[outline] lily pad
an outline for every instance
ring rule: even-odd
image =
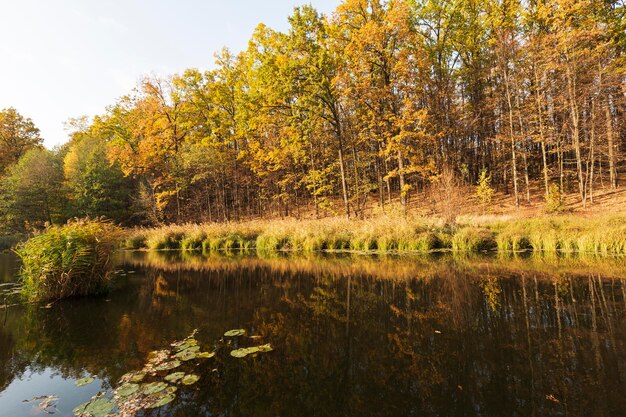
[[[154,382],[152,383],[144,384],[141,388],[141,392],[146,395],[151,395],[160,392],[164,390],[168,387],[168,384],[164,382]]]
[[[190,374],[186,375],[182,378],[181,383],[185,385],[191,385],[196,383],[200,378],[198,375],[193,374]]]
[[[75,381],[75,385],[78,387],[81,387],[92,383],[95,379],[92,377],[87,377]]]
[[[231,356],[238,358],[242,358],[247,356],[251,354],[262,352],[269,352],[273,350],[270,344],[263,345],[254,347],[242,348],[231,351]]]
[[[158,351],[152,351],[148,353],[147,358],[147,362],[150,363],[157,363],[161,361],[165,358],[169,356],[169,350],[160,350]]]
[[[173,360],[173,361],[163,363],[155,367],[154,369],[158,371],[164,371],[174,369],[180,366],[181,362],[177,360]]]
[[[232,330],[226,331],[224,334],[225,337],[234,337],[241,336],[245,335],[246,332],[245,329],[234,329]]]
[[[268,343],[268,344],[258,346],[257,348],[259,352],[269,352],[274,350],[271,345],[271,344]]]
[[[183,372],[176,372],[165,376],[164,380],[172,383],[176,383],[177,382],[185,376],[185,373]]]
[[[195,356],[198,358],[207,359],[211,358],[215,356],[215,352],[210,352],[212,353],[206,352],[200,352]]]
[[[177,352],[184,351],[182,350],[193,349],[198,350],[199,348],[197,340],[193,339],[189,339],[180,344],[173,346],[175,347]]]
[[[231,351],[231,356],[237,358],[241,358],[245,357],[250,354],[256,352],[256,350],[251,350],[251,348],[242,348]]]
[[[134,394],[138,392],[140,388],[141,387],[137,384],[131,383],[127,383],[117,388],[116,393],[121,397],[126,397]]]
[[[180,352],[175,355],[174,357],[183,361],[186,361],[191,360],[196,358],[197,356],[196,352],[192,351],[189,349]]]
[[[78,416],[82,416],[103,417],[110,413],[114,409],[115,405],[110,399],[106,398],[99,398],[80,405],[73,410],[73,413]]]
[[[136,371],[138,372],[130,372],[121,377],[122,380],[127,380],[130,382],[137,383],[142,382],[146,375],[146,373],[144,372]]]
[[[156,395],[154,401],[146,405],[146,408],[150,409],[154,408],[158,408],[170,403],[171,402],[177,397],[174,393],[169,393],[163,392],[163,393]]]

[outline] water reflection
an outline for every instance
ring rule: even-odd
[[[173,252],[126,254],[122,260],[120,286],[107,297],[59,302],[50,309],[28,307],[10,308],[0,332],[0,417],[7,406],[6,387],[26,373],[53,369],[67,379],[93,374],[105,388],[127,371],[141,367],[147,353],[198,328],[200,341],[210,347],[226,329],[242,327],[272,343],[276,351],[260,357],[237,361],[222,353],[211,366],[199,370],[203,379],[159,415],[298,416],[474,416],[619,416],[626,410],[626,289],[619,258],[610,262],[524,259],[331,256],[302,258],[279,256],[266,259],[237,255],[210,258]],[[63,416],[81,401],[68,393],[58,404]],[[56,385],[51,381],[48,392],[34,392],[30,395],[55,394]]]

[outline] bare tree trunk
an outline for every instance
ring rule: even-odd
[[[350,217],[350,212],[348,199],[346,179],[345,172],[345,166],[343,152],[343,146],[340,140],[339,153],[340,170],[343,196],[345,211],[348,218]]]
[[[575,152],[579,187],[579,192],[583,208],[586,207],[586,199],[582,166],[582,159],[581,154],[579,116],[578,106],[576,100],[576,85],[570,67],[566,65],[567,86],[570,105],[570,114],[572,122],[572,139]]]
[[[617,189],[617,178],[615,164],[615,153],[614,155],[615,146],[613,126],[610,105],[610,100],[608,96],[606,97],[605,104],[606,130],[608,150],[609,167],[609,171],[610,185],[611,189]]]
[[[404,171],[404,163],[402,153],[398,150],[397,156],[400,186],[400,201],[404,211],[406,212],[406,185]]]
[[[546,146],[544,132],[543,119],[542,114],[543,106],[542,108],[541,98],[539,90],[539,80],[535,67],[534,72],[536,86],[535,93],[536,102],[537,110],[537,115],[539,127],[541,149],[542,151],[543,172],[545,192],[546,198],[549,193],[549,180],[547,163]]]
[[[511,155],[512,169],[514,190],[515,204],[516,207],[519,207],[519,201],[518,184],[517,175],[516,154],[514,133],[513,112],[512,103],[509,85],[508,73],[505,68],[504,73],[506,95],[509,111],[509,125],[511,145]]]

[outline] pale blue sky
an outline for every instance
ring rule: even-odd
[[[143,74],[167,75],[192,67],[203,69],[210,68],[213,62],[213,54],[224,46],[236,51],[244,49],[255,26],[261,22],[278,30],[286,30],[288,17],[295,6],[310,3],[321,12],[327,14],[335,9],[341,0],[227,0],[0,0],[0,109],[12,106],[25,116],[30,117],[40,129],[48,147],[63,143],[67,138],[62,123],[71,117],[98,115],[118,97],[129,92]]]

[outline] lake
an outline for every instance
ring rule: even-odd
[[[217,353],[214,357],[184,364],[200,377],[197,383],[178,387],[175,400],[160,408],[137,413],[146,416],[593,416],[626,416],[626,260],[619,258],[462,257],[449,255],[322,255],[300,256],[281,254],[260,257],[237,254],[206,256],[175,252],[128,252],[119,254],[115,287],[107,296],[65,300],[47,305],[21,305],[0,308],[0,417],[17,417],[39,415],[71,416],[74,408],[100,392],[108,397],[122,375],[142,368],[150,351],[160,350],[198,330],[195,336],[203,350]],[[10,293],[19,264],[11,254],[0,254],[0,290]],[[252,344],[271,344],[272,351],[236,358],[229,354],[236,348]],[[245,329],[245,338],[227,338],[222,335],[230,329]],[[40,403],[53,394],[56,398],[45,411]],[[77,379],[95,377],[93,382],[77,388]]]

